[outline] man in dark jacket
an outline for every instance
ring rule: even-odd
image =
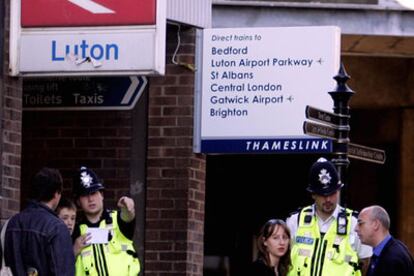
[[[390,224],[390,219],[388,213],[380,206],[375,205],[363,209],[359,215],[356,230],[362,242],[373,247],[373,253],[368,271],[367,276],[391,276],[395,275],[414,276],[414,263],[413,258],[408,249],[401,241],[392,237],[389,232]]]
[[[40,275],[43,276],[74,276],[75,262],[70,234],[65,224],[57,216],[54,211],[58,204],[61,196],[62,186],[62,177],[58,170],[49,168],[43,168],[34,177],[32,184],[33,199],[24,210],[10,219],[6,232],[5,247],[5,257],[6,265],[10,266],[14,276]]]

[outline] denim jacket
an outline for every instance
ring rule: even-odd
[[[57,216],[52,209],[41,203],[31,201],[26,209],[11,218],[6,231],[5,244],[5,257],[6,265],[10,266],[14,276],[27,276],[29,271],[37,271],[37,275],[42,276],[73,276],[75,273],[75,261],[70,234],[66,226]]]

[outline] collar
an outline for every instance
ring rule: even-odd
[[[388,234],[377,246],[373,248],[373,254],[377,256],[381,256],[380,255],[385,246],[392,237]]]
[[[91,223],[86,217],[83,212],[81,219],[80,220],[80,224],[85,224],[89,227],[98,227],[101,221],[103,220],[107,220],[111,218],[110,213],[111,215],[111,211],[107,209],[103,209],[103,211],[100,218],[97,223]]]
[[[53,210],[50,208],[44,203],[32,200],[31,199],[28,203],[28,207],[31,208],[40,208],[44,209],[48,212],[52,214],[57,217],[57,215],[54,210]]]
[[[326,220],[322,220],[322,218],[318,215],[316,211],[316,207],[314,203],[312,206],[313,212],[318,219],[323,222],[327,222],[328,221],[337,219],[339,213],[343,208],[338,204],[337,203],[336,207],[333,212]]]

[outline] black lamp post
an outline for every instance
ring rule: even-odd
[[[348,158],[348,145],[350,141],[349,137],[350,127],[350,109],[348,104],[350,99],[354,94],[355,92],[350,89],[346,83],[350,79],[345,70],[343,64],[341,64],[338,74],[333,78],[337,81],[337,85],[334,91],[328,92],[332,98],[334,103],[334,107],[333,109],[334,113],[340,115],[339,126],[339,134],[338,139],[334,141],[332,162],[334,163],[337,168],[341,182],[345,184],[342,194],[342,201],[346,203],[346,192],[345,194],[347,183],[347,169],[350,162]]]

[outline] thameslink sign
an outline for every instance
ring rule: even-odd
[[[229,153],[240,152],[242,148],[244,153],[322,153],[328,153],[332,152],[332,140],[326,139],[308,139],[280,138],[278,139],[239,139],[207,140],[203,142],[203,150],[206,152],[214,152]]]
[[[320,108],[329,108],[332,101],[328,93],[336,85],[332,77],[338,72],[340,52],[340,31],[338,27],[322,27],[247,28],[204,29],[202,40],[202,68],[198,72],[201,83],[201,90],[197,95],[194,148],[196,152],[212,153],[281,152],[298,152],[327,153],[332,151],[331,140],[324,137],[320,139],[303,134],[304,109],[307,104]]]
[[[89,75],[93,76],[104,75],[164,75],[165,66],[166,0],[152,0],[144,1],[126,0],[122,1],[82,0],[17,0],[11,2],[10,51],[10,76],[80,76]],[[51,15],[44,16],[45,11]]]

